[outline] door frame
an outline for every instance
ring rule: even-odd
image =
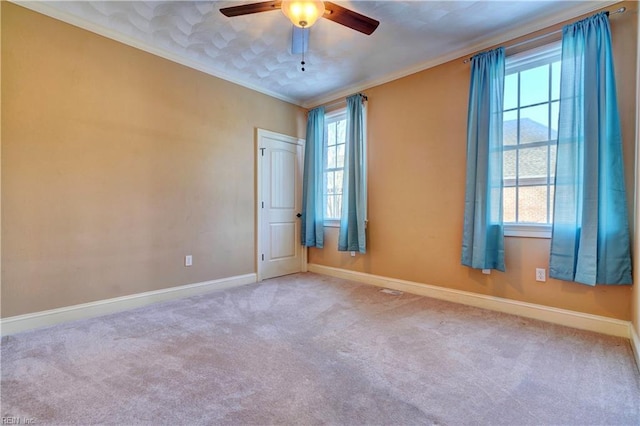
[[[267,137],[298,146],[300,156],[300,173],[302,178],[305,144],[305,140],[271,131],[259,128],[256,128],[255,143],[255,161],[256,165],[255,184],[255,221],[255,268],[258,282],[262,281],[263,270],[261,257],[263,252],[262,248],[265,238],[262,223],[264,216],[261,197],[262,191],[265,184],[262,180],[262,163],[260,159],[263,154],[262,147],[262,141],[264,137]],[[307,247],[301,245],[301,272],[307,272]]]

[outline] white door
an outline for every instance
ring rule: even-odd
[[[258,189],[257,195],[258,239],[257,243],[258,251],[258,279],[261,280],[302,271],[305,252],[300,241],[300,220],[298,215],[301,211],[303,152],[303,140],[264,130],[258,129],[257,147]]]

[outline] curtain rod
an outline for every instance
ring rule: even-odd
[[[331,108],[339,105],[346,104],[346,98],[343,98],[327,104],[322,104],[315,107],[313,108],[316,108],[322,106],[326,108]],[[363,101],[368,101],[368,97],[364,94],[360,93],[363,97]]]
[[[554,31],[537,36],[530,39],[524,40],[505,47],[507,49],[511,49],[530,43],[549,37],[562,32],[562,28]],[[626,7],[623,6],[616,10],[612,12],[607,11],[605,12],[607,16],[615,14],[620,14],[626,12]],[[472,57],[464,59],[463,63],[467,63],[471,61]]]

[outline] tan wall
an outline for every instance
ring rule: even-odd
[[[535,281],[535,267],[548,268],[550,239],[506,238],[506,274],[494,271],[490,276],[460,265],[465,182],[466,146],[466,120],[470,67],[461,60],[455,61],[367,90],[368,102],[369,221],[367,254],[354,257],[337,251],[337,228],[326,228],[325,250],[310,249],[308,262],[329,266],[523,301],[628,320],[631,315],[631,286],[588,286],[555,280],[540,283]],[[631,11],[611,20],[618,78],[620,110],[622,114],[626,173],[631,207],[634,187],[634,160],[636,49],[637,24]],[[630,9],[637,10],[637,4],[629,3]]]
[[[2,316],[7,317],[75,304],[254,272],[254,170],[255,128],[263,128],[294,136],[303,136],[304,116],[302,109],[2,1],[2,271]],[[193,267],[183,266],[185,254],[193,255]]]

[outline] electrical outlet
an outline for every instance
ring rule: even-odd
[[[542,268],[536,268],[536,281],[542,282],[546,282],[546,269]]]
[[[492,274],[491,273],[491,269],[482,269],[482,273],[486,275]]]
[[[192,266],[192,255],[186,255],[185,258],[185,266]]]
[[[355,257],[356,256],[356,252],[355,251],[351,251],[350,253],[351,257]]]

